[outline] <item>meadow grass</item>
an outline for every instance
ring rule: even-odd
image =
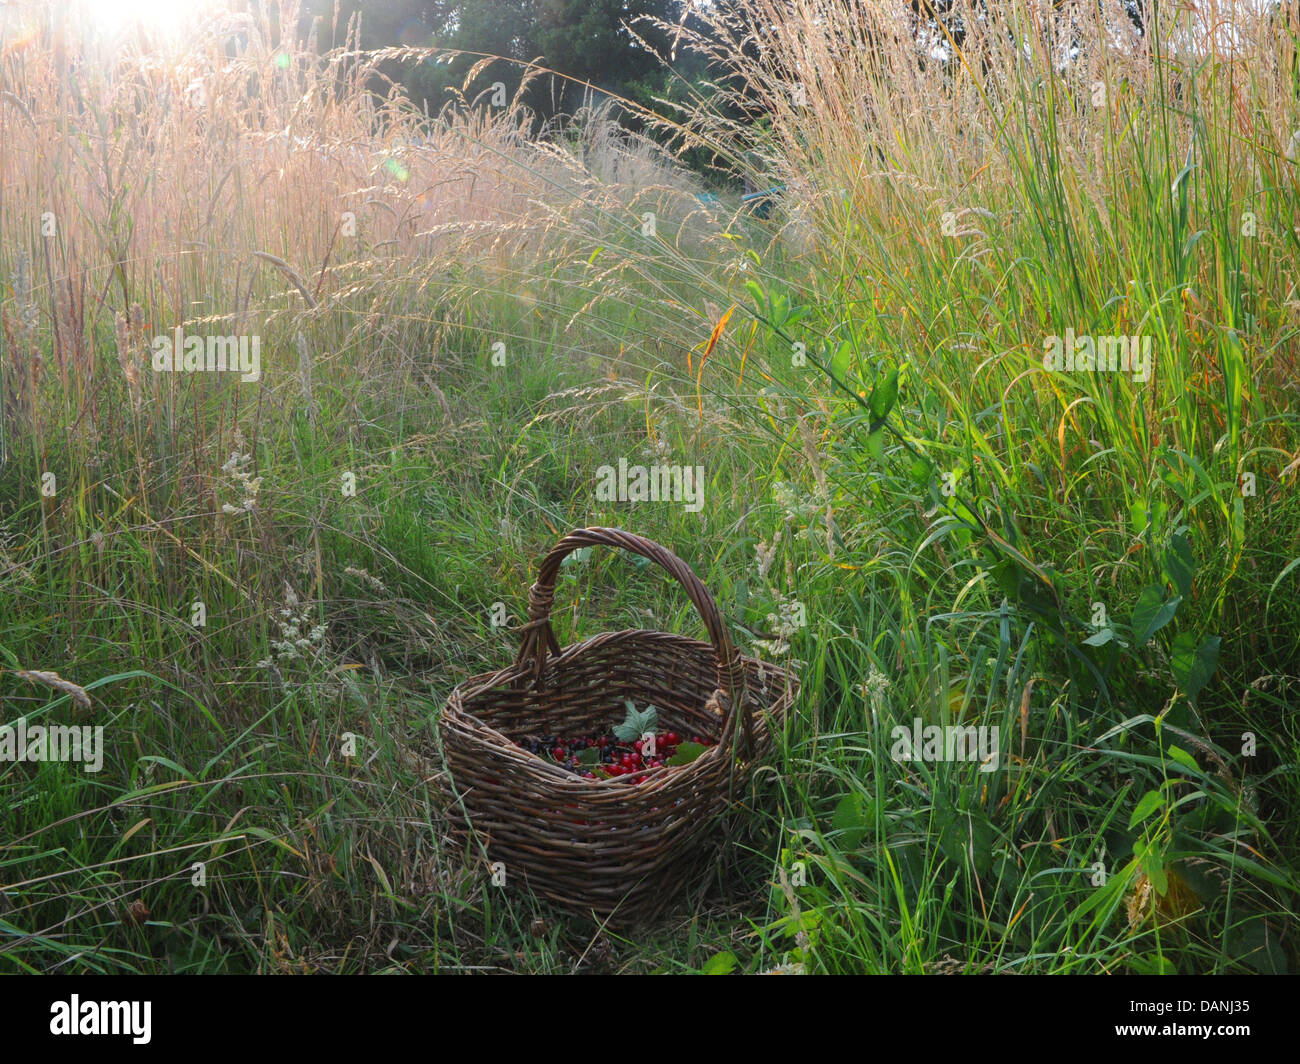
[[[1174,6],[1141,46],[1082,13],[1067,36],[1039,4],[1009,3],[967,35],[958,62],[923,64],[887,9],[851,18],[831,0],[757,1],[747,25],[722,14],[701,47],[731,76],[658,131],[786,191],[767,221],[704,188],[665,151],[592,108],[534,138],[528,114],[477,95],[492,67],[466,81],[465,99],[433,119],[367,91],[381,62],[429,58],[418,50],[317,55],[267,24],[232,15],[163,57],[79,55],[51,10],[34,5],[0,35],[0,463],[0,695],[4,719],[104,725],[103,771],[68,763],[0,763],[0,968],[25,971],[464,971],[1266,972],[1295,970],[1298,531],[1294,389],[1297,167],[1285,154],[1295,119],[1291,38],[1275,23],[1242,21],[1230,56]],[[455,683],[513,659],[536,561],[566,530],[587,525],[623,526],[689,559],[749,651],[798,667],[804,680],[797,713],[754,787],[718,870],[663,926],[620,934],[491,885],[482,852],[452,847],[434,791],[436,713]],[[613,627],[699,631],[685,595],[631,559],[594,553],[566,568],[553,613],[561,644]],[[190,334],[258,334],[262,377],[154,372],[149,343],[180,325]],[[705,507],[597,502],[596,469],[619,460],[704,466]],[[1150,376],[1045,371],[1045,337],[1149,336]],[[999,764],[899,760],[893,728],[924,724],[998,727]],[[749,126],[724,117],[736,87],[763,101],[768,119]]]

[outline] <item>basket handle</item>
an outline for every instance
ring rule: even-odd
[[[724,714],[722,741],[727,742],[733,735],[737,718],[736,707],[740,705],[747,747],[753,748],[752,722],[743,665],[712,595],[686,562],[667,549],[643,537],[618,529],[592,527],[578,529],[565,536],[541,561],[536,581],[529,591],[528,622],[524,626],[524,637],[515,661],[516,667],[531,662],[534,687],[540,689],[548,651],[558,655],[561,651],[550,622],[557,575],[563,559],[576,549],[598,545],[620,548],[647,558],[664,569],[682,585],[702,618],[714,651],[718,689],[713,694]]]

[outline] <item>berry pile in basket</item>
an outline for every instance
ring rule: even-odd
[[[716,743],[703,737],[684,738],[673,731],[657,730],[657,710],[652,705],[639,712],[631,702],[625,702],[628,712],[624,722],[613,729],[611,734],[596,736],[586,735],[567,738],[554,735],[525,737],[515,740],[516,745],[534,755],[554,763],[580,777],[588,779],[628,778],[633,784],[645,780],[649,769],[686,765]]]

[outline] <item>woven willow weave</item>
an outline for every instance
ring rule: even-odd
[[[716,847],[718,821],[747,783],[751,769],[769,752],[773,733],[782,729],[798,688],[791,672],[737,653],[710,593],[681,558],[647,539],[615,529],[589,528],[571,532],[545,557],[530,593],[523,643],[512,667],[470,678],[453,691],[439,721],[443,755],[450,775],[451,807],[461,832],[471,826],[492,862],[502,862],[508,883],[522,882],[537,895],[567,908],[626,924],[655,917],[693,881]],[[705,623],[709,643],[659,631],[631,630],[600,634],[561,651],[551,628],[550,615],[560,563],[572,550],[598,545],[622,548],[656,562],[682,584]],[[603,735],[624,718],[624,700],[657,706],[659,728],[718,743],[687,765],[649,769],[639,785],[624,777],[598,781],[581,778],[516,746],[512,739],[527,735]]]

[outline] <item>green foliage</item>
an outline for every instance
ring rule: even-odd
[[[613,728],[614,736],[625,742],[634,742],[646,734],[655,730],[658,722],[658,710],[650,704],[639,711],[630,700],[625,700],[626,714],[623,722]]]

